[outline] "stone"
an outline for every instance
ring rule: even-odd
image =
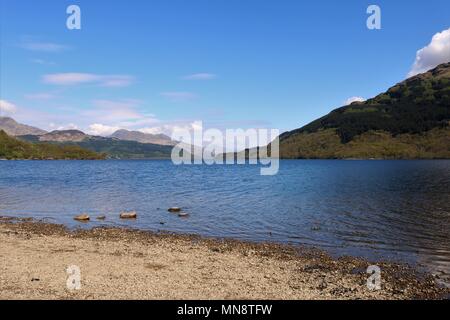
[[[177,207],[172,207],[167,210],[170,212],[180,212],[181,210],[181,208]]]
[[[185,212],[179,212],[178,215],[180,217],[185,217],[189,216],[189,214]]]
[[[76,216],[75,215],[74,220],[81,221],[85,222],[90,220],[90,219],[89,215],[85,214],[81,214],[81,215]]]
[[[106,218],[106,216],[102,215],[100,216],[99,217],[98,215],[97,220],[105,220]]]
[[[136,211],[131,211],[129,212],[123,212],[120,214],[120,218],[123,219],[135,219],[137,218],[137,214]]]

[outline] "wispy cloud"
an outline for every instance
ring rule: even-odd
[[[92,101],[93,108],[82,112],[80,116],[85,119],[88,119],[91,123],[88,127],[88,132],[97,135],[108,135],[120,129],[136,129],[144,126],[153,125],[158,122],[154,115],[149,113],[144,113],[138,110],[142,102],[136,99],[124,99],[120,100],[96,100]]]
[[[140,104],[140,100],[130,99],[125,99],[123,100],[95,100],[91,102],[94,108],[85,112],[85,116],[86,115],[90,117],[102,119],[103,121],[110,122],[120,122],[140,119],[144,116],[136,110],[137,106]]]
[[[32,51],[41,52],[52,53],[56,53],[64,51],[70,49],[70,47],[66,45],[58,44],[58,43],[42,41],[32,38],[28,37],[24,37],[20,43],[17,45],[20,47],[27,50]]]
[[[218,77],[214,74],[208,73],[195,73],[197,74],[193,74],[182,77],[182,79],[187,80],[212,80]]]
[[[450,62],[450,28],[434,35],[429,45],[417,51],[416,58],[411,70],[408,74],[408,78],[409,77],[425,72],[433,68],[442,63]]]
[[[58,74],[48,74],[43,76],[43,81],[46,83],[58,85],[74,85],[86,83],[99,82],[99,76],[93,74],[81,73],[60,73]]]
[[[197,98],[197,95],[193,93],[187,92],[163,92],[159,94],[173,102],[180,102],[189,101]]]
[[[58,73],[56,74],[48,74],[43,76],[43,81],[46,83],[56,85],[70,86],[82,84],[93,84],[106,87],[125,87],[131,85],[134,81],[134,77],[127,75],[101,75],[89,73]]]
[[[26,99],[31,100],[48,100],[52,99],[56,97],[54,94],[48,93],[34,93],[30,94],[26,94],[25,97]]]

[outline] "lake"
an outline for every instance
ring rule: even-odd
[[[200,234],[204,236],[225,237],[256,241],[271,241],[316,246],[334,255],[350,255],[410,263],[425,268],[449,280],[450,272],[450,160],[423,161],[378,161],[282,160],[278,176],[259,176],[259,165],[195,165],[175,166],[169,161],[162,160],[136,161],[106,161],[0,161],[0,215],[33,217],[56,223],[62,223],[70,227],[121,226],[150,230]],[[118,216],[122,210],[137,210],[139,219],[133,221],[120,220]],[[187,219],[166,211],[171,206],[178,206],[190,214]],[[84,212],[91,216],[91,222],[83,225],[73,220],[74,216]],[[106,221],[95,221],[96,215],[106,215]]]

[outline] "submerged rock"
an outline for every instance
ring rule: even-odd
[[[81,215],[76,216],[75,215],[74,220],[81,221],[89,221],[90,219],[89,215],[85,214],[81,214]]]
[[[106,218],[106,216],[102,215],[100,216],[99,217],[98,215],[97,220],[105,220]]]
[[[167,210],[170,212],[181,212],[181,208],[177,207],[172,207]]]
[[[123,212],[120,214],[120,218],[123,219],[135,219],[137,218],[137,214],[136,211],[131,211],[129,212]]]

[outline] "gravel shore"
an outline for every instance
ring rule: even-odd
[[[367,288],[367,266],[374,264],[362,259],[346,257],[334,259],[319,250],[267,243],[252,243],[233,240],[211,239],[188,235],[164,234],[117,228],[99,228],[72,231],[62,226],[16,218],[0,217],[0,299],[439,299],[448,294],[448,289],[439,288],[432,277],[418,272],[405,265],[379,262],[375,264],[381,268],[381,290],[371,291]],[[78,266],[81,272],[81,289],[69,290],[67,286],[67,268],[73,265]]]

